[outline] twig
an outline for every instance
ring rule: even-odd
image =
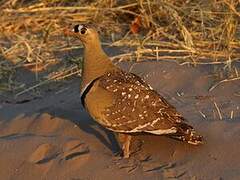
[[[67,70],[67,71],[59,73],[59,74],[54,75],[46,80],[39,83],[24,90],[20,92],[15,95],[16,97],[25,93],[47,83],[54,80],[59,80],[63,79],[67,77],[69,77],[73,75],[77,74],[81,72],[81,70],[78,70],[74,72],[68,73],[68,72],[73,70],[75,67],[72,68]],[[67,75],[62,75],[65,73]]]
[[[52,7],[44,7],[31,9],[27,8],[13,9],[8,9],[8,8],[3,10],[3,12],[12,13],[33,13],[37,12],[52,11],[69,11],[80,10],[97,11],[117,11],[137,16],[140,15],[134,12],[129,10],[125,10],[124,8],[132,7],[130,5],[128,6],[124,5],[126,6],[121,6],[114,8],[102,8],[90,6],[83,7],[77,6],[64,7],[60,6]],[[132,6],[136,6],[137,4],[138,3],[133,3]]]
[[[15,97],[19,97],[18,96],[23,94],[38,87],[47,83],[50,82],[50,78],[49,80],[46,80],[39,83],[24,90],[16,94]]]
[[[201,111],[199,109],[199,113],[204,117],[202,118],[206,119],[206,115]]]
[[[210,88],[209,91],[210,92],[214,89],[221,84],[225,82],[235,81],[236,80],[240,80],[240,77],[236,77],[236,78],[229,79],[225,79],[217,83]]]
[[[232,110],[230,114],[230,119],[233,119],[234,111]]]
[[[159,58],[159,54],[158,47],[156,47],[156,59],[158,62]]]
[[[217,104],[216,103],[215,101],[214,104],[214,105],[217,110],[219,117],[220,120],[222,120],[222,116],[219,108]]]
[[[226,0],[224,0],[224,3],[228,6],[230,10],[234,12],[236,15],[240,17],[240,14],[232,4],[229,4],[231,3]],[[239,3],[239,2],[238,1],[238,3]]]

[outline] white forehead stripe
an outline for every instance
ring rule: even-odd
[[[79,25],[78,27],[79,33],[81,30],[84,26],[83,25]]]
[[[78,28],[79,33],[84,26],[83,25],[79,25]],[[75,32],[75,29],[73,27],[72,31]]]

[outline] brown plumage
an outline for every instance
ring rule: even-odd
[[[129,148],[132,133],[148,133],[158,135],[167,135],[173,138],[177,139],[196,145],[202,143],[202,136],[196,134],[192,126],[186,124],[185,119],[176,110],[173,106],[172,106],[137,75],[124,71],[114,65],[102,49],[99,39],[98,34],[94,28],[84,25],[76,25],[72,32],[68,32],[68,34],[78,37],[82,42],[84,46],[84,55],[83,78],[81,89],[81,98],[84,106],[92,117],[105,128],[120,134],[120,138],[123,142],[122,150],[123,148],[124,157],[129,157]]]

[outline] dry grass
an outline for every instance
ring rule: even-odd
[[[55,54],[81,47],[77,41],[71,39],[71,47],[69,44],[68,38],[63,36],[63,29],[77,23],[86,22],[92,22],[96,24],[105,40],[105,45],[112,46],[128,46],[135,47],[136,50],[113,57],[113,59],[124,60],[134,59],[138,61],[150,59],[179,61],[184,64],[224,64],[227,70],[233,71],[237,71],[231,79],[238,79],[238,70],[232,68],[232,63],[239,61],[240,53],[240,2],[237,0],[204,0],[200,1],[196,0],[191,1],[185,0],[169,0],[159,1],[141,0],[135,1],[131,0],[120,2],[113,0],[88,1],[62,0],[34,0],[30,1],[22,0],[2,0],[0,3],[0,52],[3,60],[8,60],[13,64],[11,68],[20,67],[24,67],[32,71],[36,74],[36,80],[39,80],[38,72],[45,70],[51,65],[62,61]],[[58,74],[57,79],[61,76],[62,70],[58,70]],[[76,71],[70,73],[79,72],[78,68],[70,66]],[[0,76],[5,71],[1,65]],[[50,75],[45,81],[54,80]],[[62,74],[62,77],[69,76],[66,74]],[[138,23],[134,24],[137,17]]]

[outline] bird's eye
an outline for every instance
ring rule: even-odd
[[[85,34],[87,30],[85,27],[82,27],[80,31],[81,34]]]
[[[80,32],[82,35],[86,34],[87,28],[85,26],[81,25],[75,25],[73,29],[73,32],[78,33]]]

